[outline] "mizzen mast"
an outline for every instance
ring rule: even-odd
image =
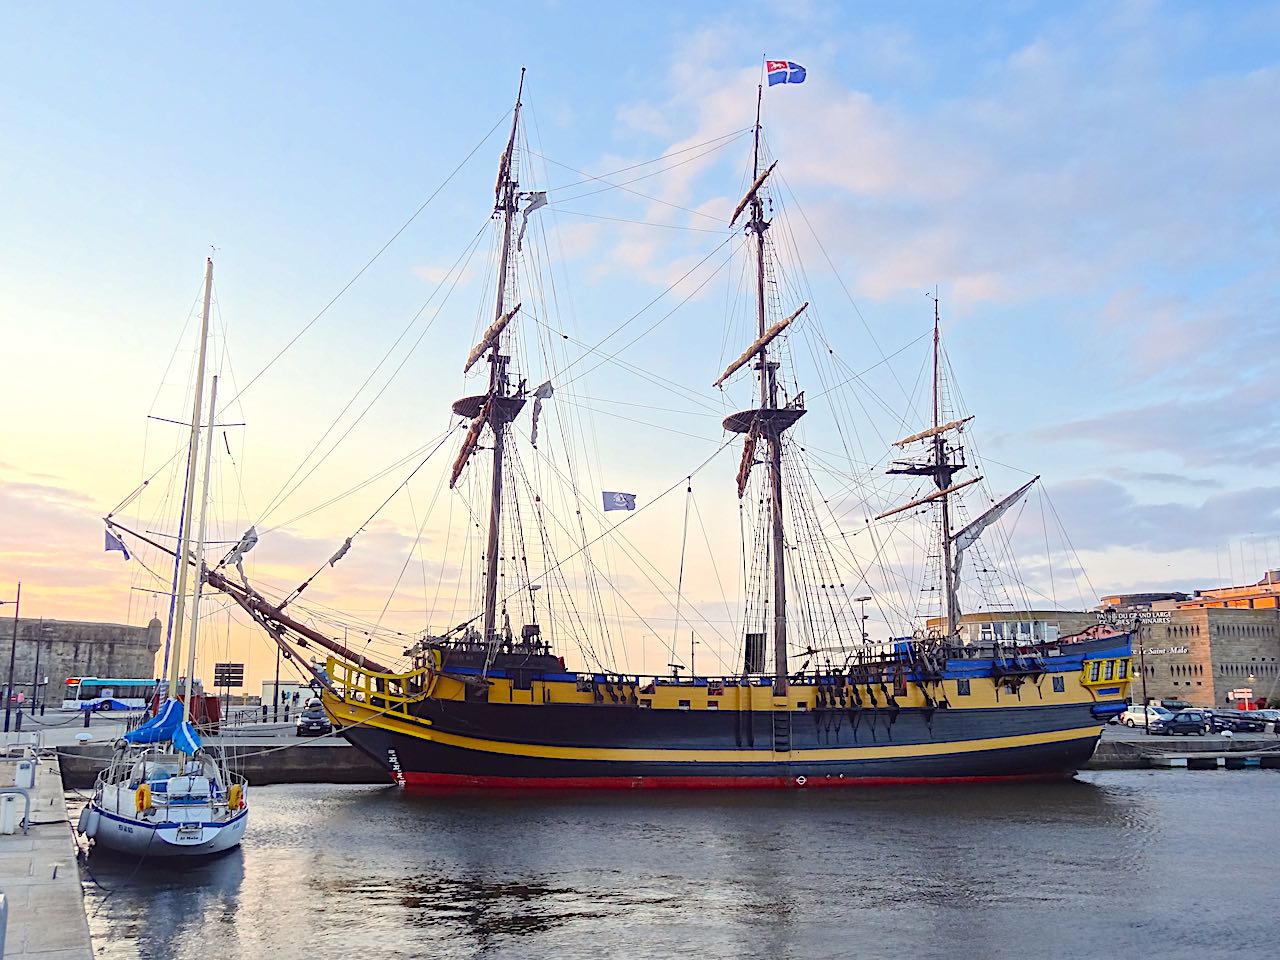
[[[770,563],[772,574],[772,618],[775,674],[774,697],[786,694],[788,683],[785,539],[782,486],[782,436],[804,413],[802,394],[783,407],[779,407],[778,362],[770,359],[768,349],[772,340],[804,310],[807,304],[772,327],[767,326],[765,287],[766,279],[766,232],[769,227],[760,193],[777,163],[762,172],[760,155],[762,86],[759,86],[753,152],[753,182],[731,217],[731,226],[745,209],[751,212],[745,228],[755,239],[757,339],[742,357],[727,369],[716,385],[720,384],[754,353],[756,358],[755,369],[760,370],[758,407],[732,414],[723,421],[724,429],[745,434],[743,461],[739,476],[739,497],[745,493],[746,479],[754,462],[756,443],[761,438],[765,439],[767,478],[771,518]]]
[[[948,639],[956,634],[959,620],[959,611],[956,599],[957,584],[952,554],[954,546],[951,525],[951,495],[983,478],[976,477],[959,484],[952,483],[957,472],[965,468],[962,448],[954,448],[960,458],[952,459],[953,449],[948,445],[947,436],[952,430],[960,431],[971,417],[944,422],[942,405],[939,301],[935,295],[932,366],[932,425],[927,429],[898,441],[895,445],[902,447],[917,441],[928,441],[930,456],[926,461],[895,461],[886,473],[925,476],[932,479],[936,488],[935,492],[880,514],[876,519],[882,519],[926,503],[937,503],[940,507],[940,536],[943,637]]]
[[[508,371],[511,356],[502,351],[503,333],[520,308],[518,304],[510,308],[507,304],[514,238],[514,222],[520,198],[515,159],[515,154],[522,102],[524,72],[522,68],[510,135],[501,159],[495,190],[494,218],[502,217],[502,238],[498,269],[494,321],[468,360],[467,369],[487,350],[490,373],[487,394],[462,398],[453,404],[454,412],[473,421],[455,465],[450,485],[455,485],[467,460],[475,449],[484,425],[489,425],[493,439],[489,521],[487,535],[483,617],[483,641],[491,647],[496,640],[498,581],[505,448],[507,428],[525,403],[523,382],[513,390]]]

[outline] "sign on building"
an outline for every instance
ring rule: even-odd
[[[216,663],[214,667],[214,688],[243,688],[244,676],[244,663]]]
[[[1097,613],[1098,622],[1107,624],[1170,623],[1172,616],[1172,611],[1167,610],[1161,611],[1101,611]]]
[[[1229,696],[1231,699],[1248,701],[1253,699],[1253,692],[1252,688],[1241,688],[1230,691]]]

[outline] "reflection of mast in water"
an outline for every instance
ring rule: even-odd
[[[219,956],[228,957],[244,955],[237,947],[249,918],[242,909],[242,890],[245,877],[244,849],[237,847],[220,856],[186,860],[163,871],[140,870],[137,859],[91,853],[88,864],[96,883],[85,886],[90,928],[95,940],[135,944],[139,960],[171,960],[175,957]]]

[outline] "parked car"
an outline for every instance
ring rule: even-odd
[[[296,719],[296,736],[309,736],[329,734],[332,730],[332,726],[317,698],[308,702]]]
[[[1203,711],[1192,709],[1180,711],[1166,718],[1152,722],[1150,728],[1152,733],[1159,733],[1169,735],[1205,735],[1211,727],[1211,722],[1209,718]]]
[[[1280,732],[1280,709],[1272,709],[1268,708],[1249,712],[1248,715],[1251,719],[1257,719],[1267,724],[1272,732]]]
[[[1187,701],[1175,698],[1165,698],[1160,700],[1159,706],[1175,714],[1180,711],[1188,709],[1193,709],[1193,705]]]
[[[1166,719],[1172,716],[1171,712],[1161,707],[1149,705],[1145,707],[1141,705],[1132,704],[1120,715],[1120,721],[1126,726],[1132,728],[1146,725],[1149,721],[1153,724],[1158,721]]]
[[[1232,711],[1218,711],[1212,717],[1211,722],[1215,732],[1229,730],[1234,733],[1249,732],[1262,733],[1265,729],[1264,721],[1254,719],[1243,713]]]

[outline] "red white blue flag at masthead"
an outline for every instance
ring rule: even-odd
[[[806,74],[805,68],[795,62],[772,60],[767,60],[766,65],[766,72],[769,86],[781,83],[801,83],[805,80]]]

